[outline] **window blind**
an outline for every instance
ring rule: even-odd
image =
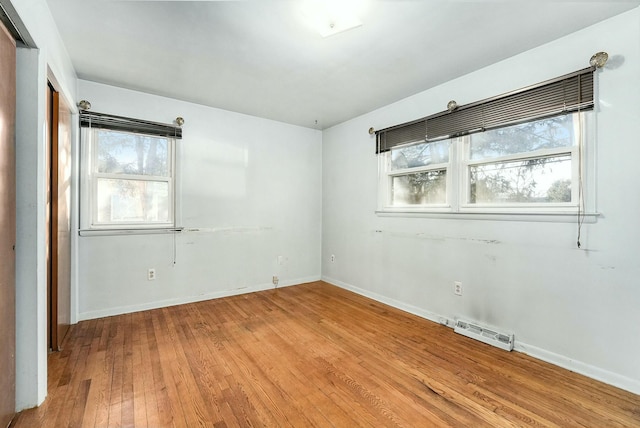
[[[421,119],[387,128],[376,132],[377,148],[376,153],[385,152],[396,146],[422,141],[434,141],[502,127],[582,110],[588,110],[594,108],[594,83],[593,74],[595,68],[590,67],[502,95],[461,106],[452,112],[447,110]]]
[[[80,127],[89,127],[145,134],[166,137],[173,137],[177,139],[182,139],[182,129],[177,126],[136,119],[94,112],[80,111]]]
[[[386,129],[377,133],[377,153],[388,151],[393,147],[400,145],[417,142],[424,141],[427,134],[427,124],[426,119],[422,119]]]

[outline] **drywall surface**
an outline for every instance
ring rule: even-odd
[[[169,123],[179,116],[184,117],[183,139],[178,141],[178,225],[186,228],[182,233],[126,236],[81,236],[79,242],[79,318],[85,319],[271,288],[273,275],[279,276],[279,287],[320,279],[321,216],[321,132],[268,120],[80,80],[78,85],[80,97],[91,102],[93,111]],[[156,269],[156,279],[150,282],[146,276],[149,268]]]
[[[639,134],[640,100],[640,9],[636,9],[563,38],[326,130],[323,134],[323,206],[322,275],[325,280],[432,319],[465,318],[515,333],[516,347],[522,351],[640,394],[640,310],[640,258],[636,249],[640,236],[637,160],[640,156]],[[577,227],[575,222],[516,221],[443,218],[384,217],[377,214],[377,164],[374,139],[366,131],[371,127],[380,129],[443,111],[451,98],[463,104],[497,95],[584,68],[593,52],[607,51],[611,57],[605,69],[598,71],[596,121],[589,129],[596,139],[595,187],[586,196],[601,214],[596,223],[583,225],[582,249],[576,247]],[[463,296],[453,294],[453,281],[463,282]]]
[[[45,124],[47,77],[54,79],[62,96],[66,98],[70,106],[75,104],[76,76],[70,60],[56,28],[45,0],[11,1],[14,8],[28,33],[36,44],[37,48],[17,48],[16,172],[17,200],[16,287],[16,411],[38,405],[44,401],[47,391],[47,308],[45,218],[47,207],[45,167]]]

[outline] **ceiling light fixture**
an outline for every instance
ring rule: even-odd
[[[302,3],[302,13],[304,20],[324,38],[349,30],[356,28],[362,25],[357,15],[359,10],[361,9],[362,1],[358,0],[307,0]]]

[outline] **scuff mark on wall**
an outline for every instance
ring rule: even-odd
[[[498,258],[494,255],[489,254],[485,254],[484,257],[488,260],[494,264],[496,263],[497,259]]]
[[[449,236],[435,235],[419,232],[420,233],[395,232],[386,232],[387,235],[407,238],[416,237],[414,238],[436,241],[448,241],[446,240],[461,241],[476,242],[493,245],[502,243],[501,241],[493,239],[472,238],[464,237],[453,237]],[[380,230],[375,230],[374,233],[385,233],[384,231]]]
[[[245,234],[266,232],[273,231],[275,227],[267,226],[262,227],[232,227],[210,228],[185,228],[182,232],[193,233],[222,233],[226,235],[233,234]]]

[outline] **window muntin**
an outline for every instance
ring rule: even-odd
[[[380,209],[384,211],[394,211],[406,209],[427,212],[485,212],[489,211],[514,212],[560,211],[575,208],[578,204],[579,169],[581,152],[579,148],[583,112],[539,120],[442,141],[396,147],[380,154],[382,174]],[[442,152],[442,147],[447,147],[447,156],[436,157]],[[404,158],[420,160],[411,163]],[[408,153],[421,153],[411,158]],[[438,161],[448,162],[443,164],[433,163]]]
[[[83,227],[97,228],[129,228],[133,229],[174,226],[174,176],[175,140],[169,137],[157,136],[125,131],[109,130],[98,128],[83,128],[83,166],[84,173],[83,211],[85,218],[91,221]]]

